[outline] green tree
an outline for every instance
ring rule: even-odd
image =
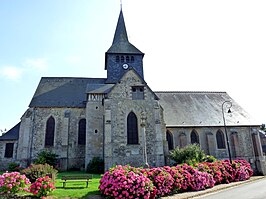
[[[38,153],[38,155],[37,159],[33,162],[36,164],[42,164],[44,165],[46,163],[54,167],[55,169],[56,167],[58,154],[57,156],[56,154],[46,150],[43,150],[45,151],[40,151],[42,152]]]
[[[183,148],[178,148],[178,147],[171,151],[170,152],[170,158],[176,162],[178,164],[186,163],[191,165],[196,163],[208,161],[208,162],[212,162],[216,160],[213,156],[209,156],[205,154],[203,150],[201,150],[199,145],[197,144],[190,144],[192,145],[188,145]]]

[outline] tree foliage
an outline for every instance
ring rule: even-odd
[[[170,152],[170,158],[172,159],[178,164],[186,163],[191,165],[196,163],[203,162],[212,162],[216,160],[213,156],[209,156],[205,154],[203,150],[201,150],[199,145],[197,144],[196,144],[187,145],[187,146],[183,148],[178,148],[178,147],[171,151]]]
[[[104,162],[101,158],[97,157],[93,157],[93,159],[88,163],[86,171],[88,173],[100,174],[104,173]]]
[[[38,156],[37,159],[33,162],[36,164],[48,164],[54,167],[55,169],[56,167],[58,154],[57,156],[56,154],[46,150],[45,150],[43,151],[39,153],[38,152]]]

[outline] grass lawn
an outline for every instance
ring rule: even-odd
[[[67,182],[65,188],[63,188],[63,184],[61,179],[62,175],[78,175],[87,174],[87,173],[79,171],[72,171],[70,172],[62,172],[58,173],[56,180],[55,187],[56,185],[56,190],[49,194],[49,199],[51,198],[55,199],[60,198],[66,198],[70,199],[76,198],[80,198],[84,199],[91,195],[100,195],[98,188],[101,177],[99,174],[93,174],[93,177],[91,183],[90,181],[87,189],[86,187],[86,183],[85,181],[81,182]],[[26,192],[20,192],[22,193],[18,193],[18,195],[23,196],[33,196],[33,195]]]
[[[90,195],[99,195],[100,193],[98,189],[99,183],[100,178],[101,180],[101,176],[98,174],[93,174],[93,178],[91,183],[90,181],[89,184],[88,188],[86,188],[86,182],[67,182],[66,187],[67,188],[63,188],[63,184],[61,179],[62,175],[79,175],[86,174],[85,172],[77,171],[72,171],[70,172],[62,172],[58,173],[58,175],[56,179],[56,185],[55,183],[56,189],[56,190],[52,192],[49,196],[53,196],[55,198],[63,198],[67,197],[74,198],[85,198]]]

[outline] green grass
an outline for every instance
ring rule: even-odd
[[[87,189],[86,186],[86,182],[67,182],[65,188],[63,188],[63,184],[61,179],[62,175],[78,175],[87,174],[87,173],[79,171],[73,171],[69,172],[62,172],[58,173],[55,184],[56,188],[57,189],[48,195],[54,199],[63,198],[73,199],[74,198],[79,198],[84,199],[91,195],[100,195],[98,188],[101,177],[99,174],[93,174],[93,177],[91,183],[90,181]],[[33,195],[26,192],[21,192],[17,195],[24,196],[31,196]]]
[[[101,180],[101,176],[98,174],[93,174],[93,178],[91,183],[90,181],[89,184],[88,188],[86,188],[86,182],[67,182],[66,187],[67,188],[63,188],[63,184],[61,179],[62,175],[79,175],[86,174],[85,172],[77,171],[73,171],[69,172],[62,172],[58,173],[58,177],[57,175],[55,186],[56,186],[56,190],[51,193],[50,196],[52,196],[55,198],[64,198],[68,197],[73,198],[85,198],[89,196],[90,195],[99,195],[100,193],[98,189],[100,178]]]

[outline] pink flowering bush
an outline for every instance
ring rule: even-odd
[[[108,198],[112,199],[115,198],[153,198],[151,199],[169,195],[175,193],[190,191],[197,191],[213,187],[215,184],[228,183],[235,181],[240,181],[249,179],[253,174],[250,164],[245,160],[235,160],[231,163],[227,160],[218,161],[209,163],[209,162],[198,163],[191,166],[187,164],[179,165],[171,167],[167,166],[155,168],[142,169],[129,166],[122,166],[120,165],[113,168],[106,172],[100,182],[99,188],[102,194]]]
[[[7,172],[1,175],[0,176],[0,194],[3,193],[10,194],[14,194],[18,192],[23,190],[27,191],[28,190],[26,186],[31,183],[30,182],[29,179],[24,175],[22,175],[18,172],[13,172],[9,173]]]
[[[182,176],[182,172],[177,168],[179,167],[173,167],[165,166],[162,168],[172,176],[174,181],[173,184],[172,192],[175,193],[181,192],[182,188],[185,184],[184,182],[183,184],[183,179],[185,179],[183,175]],[[185,189],[187,189],[186,187]]]
[[[240,181],[249,179],[253,174],[253,171],[249,163],[245,160],[234,160],[231,165],[230,161],[226,160],[220,160],[222,161],[217,161],[212,163],[208,163],[204,162],[205,163],[199,163],[193,166],[199,169],[199,171],[203,171],[207,172],[212,175],[215,181],[215,184],[229,183],[235,181]]]
[[[162,168],[158,167],[159,168],[155,168],[147,169],[143,170],[143,171],[152,182],[156,189],[157,196],[164,196],[169,195],[172,191],[173,190],[174,178],[166,171]]]
[[[249,163],[245,160],[235,160],[234,163],[233,168],[234,168],[236,172],[235,173],[235,181],[242,181],[247,180],[253,175],[253,171]]]
[[[35,182],[31,184],[30,188],[30,192],[37,197],[41,197],[46,196],[55,189],[54,183],[51,178],[50,179],[47,175],[46,177],[42,177],[38,178]]]
[[[186,184],[187,184],[187,190],[198,191],[198,190],[202,190],[204,189],[213,187],[215,184],[215,180],[214,180],[212,175],[208,173],[203,171],[199,171],[198,169],[192,167],[192,166],[185,164],[181,166],[183,170],[187,171],[190,175],[188,180]]]
[[[215,184],[215,182],[212,175],[207,173],[208,172],[202,172],[195,169],[195,172],[192,174],[191,183],[190,185],[192,190],[197,190],[195,191],[202,190],[203,190],[207,188],[212,188]]]
[[[115,167],[110,169],[106,172],[100,181],[100,185],[99,188],[101,193],[105,196],[109,198],[119,198],[123,199],[134,198],[145,199],[154,198],[155,193],[154,192],[154,187],[151,180],[142,173],[140,169],[129,166],[123,166],[119,165]]]

